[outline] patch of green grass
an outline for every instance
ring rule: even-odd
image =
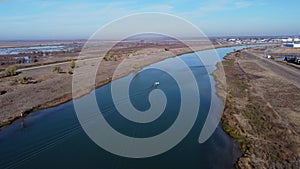
[[[225,132],[227,132],[229,135],[231,137],[237,141],[239,143],[241,151],[244,152],[246,152],[247,148],[248,143],[249,145],[249,140],[243,137],[241,133],[238,130],[231,127],[225,122],[224,123],[223,121],[222,126]]]
[[[236,139],[239,139],[240,137],[240,133],[235,129],[230,127],[227,123],[223,122],[222,125],[222,126],[225,132],[226,131],[232,138]]]

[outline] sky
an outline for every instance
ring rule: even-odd
[[[294,0],[215,0],[142,0],[123,1],[117,0],[0,0],[0,40],[23,40],[58,39],[87,39],[96,31],[103,26],[121,17],[142,12],[163,12],[181,17],[194,24],[208,36],[260,36],[287,35],[289,36],[300,35],[300,25],[299,12],[300,0]]]

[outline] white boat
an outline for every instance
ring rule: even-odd
[[[155,83],[154,81],[154,86],[158,86],[160,84],[157,80]]]

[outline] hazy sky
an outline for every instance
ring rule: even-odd
[[[111,21],[127,15],[142,12],[163,12],[179,16],[191,22],[200,28],[203,32],[209,36],[232,35],[300,35],[299,0],[202,0],[177,0],[173,1],[167,0],[158,0],[142,1],[135,0],[131,1],[101,0],[0,0],[0,40],[15,39],[75,39],[88,38],[103,25]]]

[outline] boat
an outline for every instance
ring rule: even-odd
[[[158,86],[160,84],[157,80],[155,83],[154,81],[154,86]]]

